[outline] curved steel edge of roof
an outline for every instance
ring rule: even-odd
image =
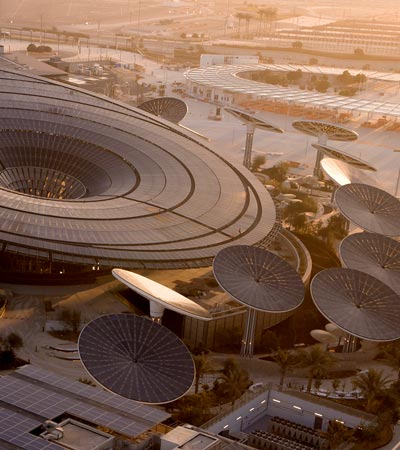
[[[161,284],[141,275],[126,270],[115,268],[117,269],[112,269],[112,275],[121,282],[151,302],[155,302],[163,307],[174,311],[180,314],[189,316],[196,319],[203,320],[211,320],[212,318],[211,314],[200,305],[175,291]]]
[[[17,137],[21,142],[27,137],[33,141],[50,145],[50,139],[65,140],[70,148],[83,145],[89,148],[87,155],[99,150],[105,162],[100,168],[101,159],[89,157],[87,175],[97,180],[96,173],[114,181],[96,195],[64,200],[47,199],[13,191],[3,186],[0,190],[1,207],[5,213],[2,220],[0,236],[6,251],[66,262],[133,268],[179,268],[209,266],[214,256],[220,249],[237,242],[253,244],[264,241],[275,223],[275,208],[268,193],[250,172],[241,167],[236,167],[177,126],[150,114],[100,95],[24,73],[0,70],[0,98],[4,99],[0,107],[0,118],[3,129]],[[65,163],[79,157],[70,158],[66,152]]]

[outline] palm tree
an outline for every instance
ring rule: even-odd
[[[271,33],[272,23],[273,20],[276,19],[277,15],[277,9],[273,7],[271,7],[266,9],[264,13],[267,21],[269,25],[268,30],[269,35]]]
[[[328,425],[327,431],[323,435],[328,441],[330,450],[334,450],[338,448],[342,444],[346,442],[351,442],[354,436],[354,430],[347,427],[341,423],[336,421],[330,421]]]
[[[272,357],[275,363],[279,366],[281,374],[279,384],[280,388],[282,388],[285,376],[288,369],[296,364],[296,360],[295,356],[292,352],[279,348],[276,352]]]
[[[400,382],[400,341],[396,341],[389,344],[385,347],[384,354],[384,362],[385,362],[395,370],[397,371],[397,381]]]
[[[221,382],[219,385],[219,391],[223,397],[225,397],[231,400],[233,405],[235,400],[242,394],[244,390],[248,388],[251,384],[249,377],[248,372],[240,367],[238,365],[234,360],[231,359],[226,361],[225,366],[219,379]]]
[[[245,20],[245,26],[246,24],[245,33],[245,37],[248,38],[249,38],[249,32],[250,22],[253,17],[250,13],[245,13],[244,12],[243,17]]]
[[[392,381],[388,376],[384,376],[382,371],[379,371],[375,369],[370,369],[364,373],[360,373],[352,382],[354,388],[360,390],[361,394],[366,400],[366,404],[365,408],[367,412],[371,412],[375,409],[376,403],[379,397],[383,395],[385,390],[389,385]]]
[[[328,369],[336,363],[334,356],[330,353],[326,352],[321,346],[317,344],[306,349],[302,349],[297,352],[298,364],[299,367],[309,368],[308,375],[307,392],[310,392],[312,384],[314,378],[323,378],[326,374]]]
[[[245,13],[240,12],[235,15],[239,20],[238,25],[238,35],[239,39],[241,35],[241,23],[242,19],[246,18],[245,17]]]
[[[198,393],[199,385],[200,381],[206,372],[210,371],[212,367],[211,362],[207,355],[206,356],[203,352],[202,354],[193,356],[193,359],[195,366],[196,371],[195,376],[195,391],[196,395]]]
[[[264,21],[265,9],[263,8],[259,8],[257,11],[257,13],[259,21],[258,25],[257,34],[261,36],[262,34],[262,29]]]

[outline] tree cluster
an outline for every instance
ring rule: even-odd
[[[52,52],[52,48],[51,47],[46,45],[42,45],[36,46],[36,45],[31,43],[31,44],[28,45],[27,50],[29,52],[37,53],[41,53]]]
[[[194,356],[196,370],[200,374],[196,374],[195,387],[196,393],[192,395],[187,395],[180,399],[169,404],[167,408],[173,415],[174,419],[183,422],[187,422],[199,426],[208,420],[212,417],[211,408],[220,406],[225,403],[229,402],[233,405],[236,399],[242,395],[252,383],[246,370],[240,367],[236,361],[232,359],[227,359],[224,363],[219,375],[215,380],[213,386],[203,385],[203,391],[198,393],[198,384],[204,374],[213,370],[211,363],[207,355],[203,354]]]
[[[15,350],[16,350],[23,346],[23,341],[19,334],[14,333],[10,333],[8,336],[4,337],[0,336],[0,369],[3,370],[13,368],[15,364],[17,359],[15,354]]]
[[[272,179],[277,181],[280,183],[287,179],[287,175],[288,173],[289,167],[288,163],[282,162],[277,164],[270,168],[264,169],[262,173],[269,176],[271,180]]]
[[[355,75],[351,75],[349,71],[345,70],[342,74],[337,77],[337,80],[343,85],[357,84],[366,82],[367,79],[365,75],[360,73]]]
[[[59,313],[58,318],[60,321],[64,323],[66,329],[70,331],[74,334],[76,335],[78,332],[80,327],[81,321],[81,312],[78,310],[61,309]]]

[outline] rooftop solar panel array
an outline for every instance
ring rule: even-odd
[[[29,365],[20,368],[17,372],[0,378],[0,440],[10,443],[14,443],[24,449],[51,450],[61,449],[58,445],[50,443],[29,433],[34,429],[41,425],[45,420],[52,419],[64,414],[98,425],[104,426],[125,436],[133,438],[147,431],[157,424],[167,419],[170,415],[163,411],[122,398],[98,388],[91,387],[80,382],[63,377],[33,366]]]
[[[168,268],[208,266],[218,250],[234,243],[255,244],[265,239],[275,223],[275,208],[269,194],[255,178],[244,169],[236,168],[175,125],[104,97],[37,77],[0,70],[0,238],[8,251],[51,256],[52,260],[119,267],[145,268],[163,267]]]

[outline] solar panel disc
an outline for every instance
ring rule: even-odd
[[[400,201],[395,197],[385,191],[370,185],[358,183],[352,183],[339,187],[335,193],[335,201],[342,214],[350,221],[367,231],[389,236],[400,236]]]
[[[299,131],[306,134],[318,137],[323,136],[330,140],[343,141],[353,141],[358,139],[358,134],[355,132],[346,128],[333,124],[321,121],[307,120],[301,120],[292,122],[292,126]]]
[[[377,279],[367,274],[354,269],[340,268],[333,268],[321,271],[313,279],[310,286],[311,294],[315,305],[326,318],[348,333],[359,338],[374,341],[388,341],[400,339],[400,298],[393,290]]]
[[[80,334],[78,344],[81,361],[91,376],[100,384],[107,389],[126,398],[149,404],[159,404],[173,401],[184,395],[190,388],[193,382],[195,371],[193,361],[189,351],[180,339],[173,333],[165,327],[145,317],[128,314],[109,314],[95,319],[85,326]]]
[[[256,116],[249,114],[246,112],[230,108],[224,108],[228,113],[237,118],[246,124],[251,124],[255,127],[263,130],[268,131],[279,133],[283,133],[283,129],[271,124],[260,118]]]
[[[225,291],[239,302],[257,310],[275,313],[292,311],[300,305],[304,296],[304,286],[298,273],[283,259],[273,253],[263,249],[244,245],[238,245],[225,248],[218,253],[214,259],[213,266],[214,276],[219,284]]]
[[[364,272],[378,279],[393,289],[396,293],[400,294],[400,242],[385,236],[373,233],[356,233],[348,236],[340,243],[339,252],[342,260],[346,267]]]
[[[182,100],[172,97],[162,97],[153,99],[146,101],[138,106],[138,108],[159,117],[161,117],[173,123],[178,124],[186,116],[188,109],[186,103]]]

